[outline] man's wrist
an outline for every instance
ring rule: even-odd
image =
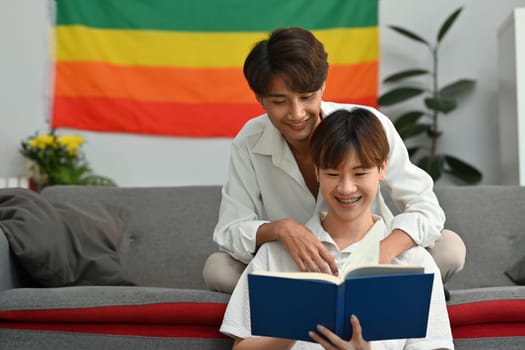
[[[383,239],[380,243],[380,263],[389,263],[396,257],[405,251],[415,246],[416,244],[412,238],[408,234],[402,230],[398,229],[394,229],[389,236]]]
[[[281,227],[286,219],[279,220],[265,223],[259,226],[256,235],[256,247],[258,248],[265,242],[281,240],[283,231]]]

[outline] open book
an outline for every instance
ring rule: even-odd
[[[434,275],[424,273],[423,266],[405,265],[379,265],[379,243],[383,236],[383,230],[377,221],[354,250],[340,270],[338,276],[313,272],[279,272],[257,271],[248,274],[249,293],[252,335],[256,335],[312,341],[307,332],[315,329],[318,324],[324,325],[347,341],[351,336],[350,316],[354,314],[360,319],[364,340],[399,339],[425,337]]]
[[[344,339],[351,339],[350,315],[354,314],[359,318],[362,328],[363,339],[370,340],[414,338],[425,337],[434,275],[425,273],[423,267],[407,265],[369,265],[350,269],[339,277],[321,273],[307,272],[278,272],[256,271],[248,275],[251,322],[252,335],[256,335],[312,341],[307,332],[315,329],[317,324],[322,324]]]

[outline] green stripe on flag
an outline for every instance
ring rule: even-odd
[[[378,23],[378,1],[362,0],[184,0],[56,0],[57,12],[56,25],[83,25],[96,28],[117,29],[143,29],[177,31],[226,31],[230,32],[269,31],[279,27],[297,26],[310,29],[369,27],[375,27]]]

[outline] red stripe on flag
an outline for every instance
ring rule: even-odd
[[[63,127],[96,131],[113,132],[127,132],[145,134],[204,137],[212,136],[221,137],[231,137],[237,134],[246,121],[264,112],[259,104],[193,104],[150,102],[131,100],[126,99],[69,97],[54,97],[52,128]]]
[[[189,104],[139,101],[135,100],[91,97],[65,97],[55,96],[53,110],[52,129],[60,127],[105,132],[126,132],[142,134],[167,135],[193,137],[233,137],[249,119],[265,112],[258,103],[246,104]],[[363,104],[373,106],[377,105],[376,95],[347,101],[342,100],[334,102]]]

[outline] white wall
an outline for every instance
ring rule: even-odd
[[[457,7],[464,5],[465,9],[452,29],[444,40],[440,65],[441,81],[446,82],[465,77],[476,79],[478,83],[473,94],[442,122],[443,135],[440,148],[445,152],[456,155],[477,166],[484,174],[483,184],[499,184],[498,87],[498,69],[497,34],[498,28],[510,14],[513,8],[525,6],[525,0],[506,0],[502,1],[484,0],[380,0],[381,54],[381,77],[398,70],[424,64],[428,58],[424,47],[404,38],[385,27],[389,24],[402,25],[433,41],[440,24]],[[0,13],[0,155],[0,178],[24,174],[25,161],[17,152],[22,139],[38,130],[45,131],[48,105],[47,86],[49,16],[47,0],[0,0],[3,9]],[[85,152],[95,172],[114,178],[121,186],[152,186],[206,184],[222,184],[226,178],[229,153],[230,139],[199,139],[141,136],[134,135],[80,132],[86,136]],[[385,112],[396,112],[393,108]]]

